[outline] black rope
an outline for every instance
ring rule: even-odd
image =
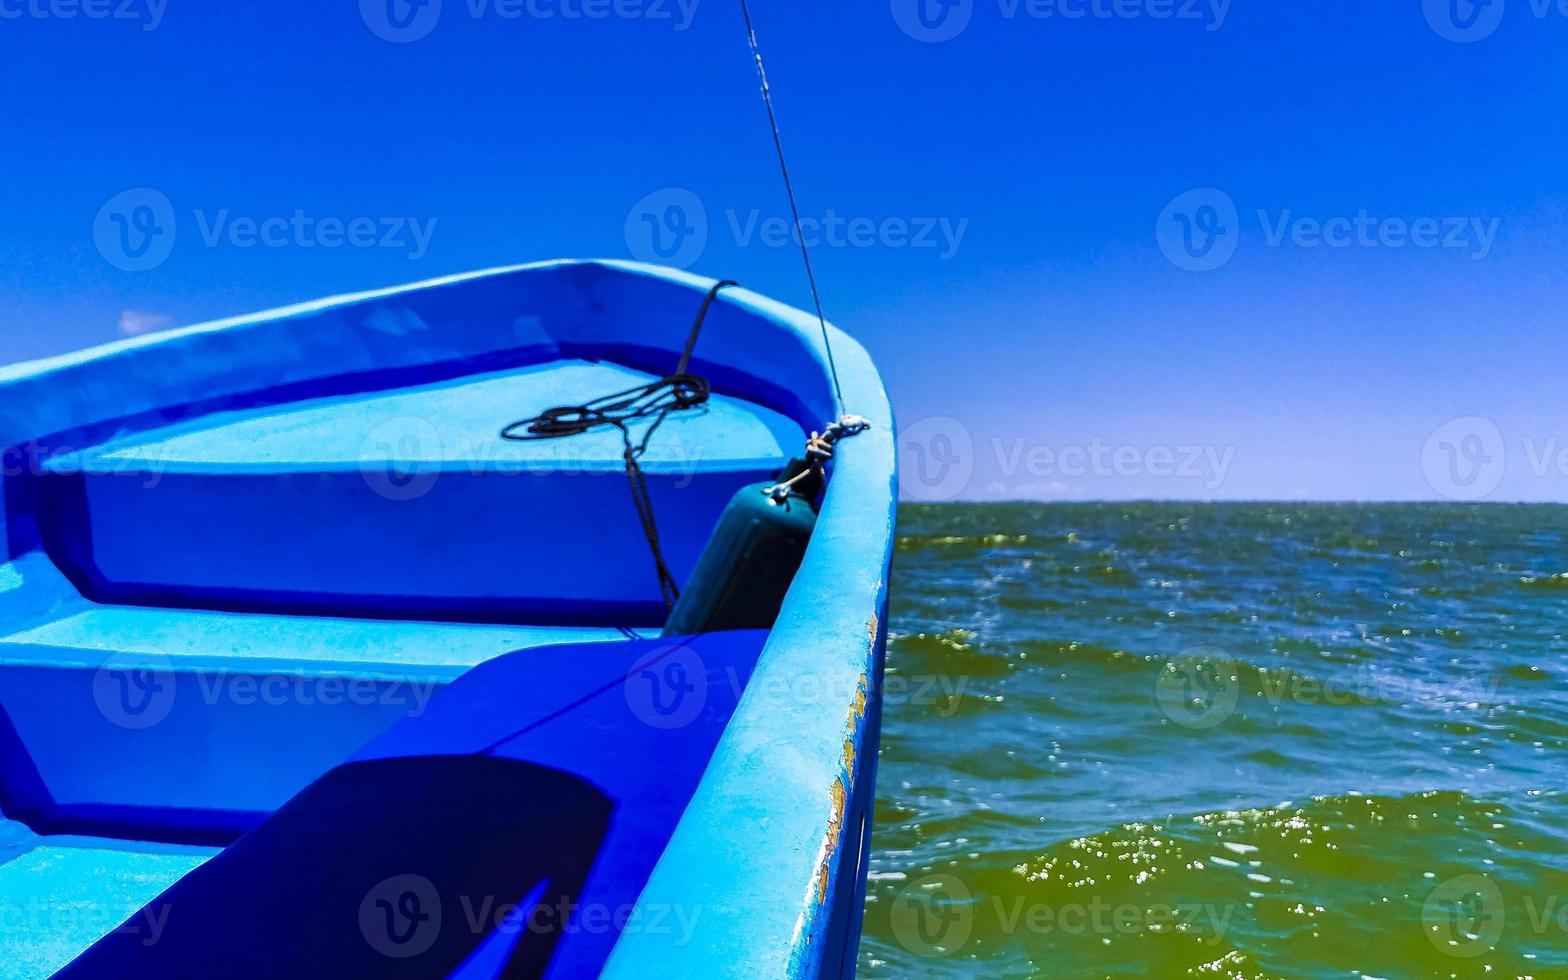
[[[677,581],[665,562],[647,481],[639,463],[653,435],[671,412],[694,408],[708,402],[712,388],[705,378],[688,372],[691,356],[704,322],[720,290],[738,284],[728,279],[715,284],[706,296],[695,319],[675,373],[649,383],[597,398],[581,405],[552,407],[533,417],[513,422],[501,431],[501,438],[517,442],[568,437],[605,425],[617,427],[623,439],[623,463],[637,514],[651,551],[663,600],[670,609],[681,596]],[[635,443],[630,427],[631,423],[652,419]]]
[[[839,412],[846,411],[825,316],[808,248],[806,244],[796,197],[792,184],[761,52],[746,0],[740,0],[749,42],[761,84],[763,99],[766,107],[778,159],[793,218],[797,238],[801,251],[809,284],[818,318]]]

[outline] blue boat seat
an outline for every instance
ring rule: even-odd
[[[752,631],[585,647],[536,648],[488,661],[450,686],[422,716],[404,721],[316,782],[244,837],[147,904],[167,912],[160,940],[149,947],[128,930],[109,933],[59,975],[64,978],[205,976],[252,977],[588,976],[596,974],[623,929],[691,929],[701,909],[638,908],[638,897],[701,776],[749,678],[768,634]]]
[[[0,970],[8,980],[41,980],[55,973],[110,930],[125,924],[144,940],[157,940],[165,920],[137,914],[149,900],[215,853],[209,849],[86,838],[38,837],[23,825],[0,817],[0,952]]]
[[[660,621],[664,610],[639,520],[627,487],[620,434],[611,427],[560,440],[508,442],[498,436],[508,422],[650,381],[653,375],[605,362],[566,360],[388,391],[335,395],[277,406],[224,412],[121,437],[46,461],[32,491],[42,544],[89,598],[105,602],[309,613],[504,622],[590,623]],[[770,478],[805,441],[798,425],[773,411],[722,394],[699,409],[674,414],[661,426],[642,460],[669,564],[680,581],[689,573],[725,505],[739,487]]]
[[[625,643],[631,631],[606,627],[527,627],[396,621],[364,621],[212,611],[105,606],[83,602],[38,556],[0,567],[0,579],[19,583],[8,593],[0,586],[0,608],[19,618],[0,626],[0,808],[38,831],[225,844],[374,737],[406,718],[421,715],[437,692],[476,665],[515,650],[561,643]]]

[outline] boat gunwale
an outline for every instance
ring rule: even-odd
[[[741,363],[700,351],[692,369],[708,374],[718,390],[763,404],[811,428],[833,420],[846,408],[870,421],[870,429],[840,444],[815,535],[734,716],[637,905],[701,911],[685,940],[645,930],[625,932],[606,965],[606,977],[716,975],[795,976],[838,971],[825,957],[854,957],[876,750],[888,580],[897,500],[893,410],[866,349],[835,327],[828,328],[846,406],[835,401],[822,334],[815,317],[750,291],[734,287],[722,293],[707,333],[727,314],[772,330],[766,336],[726,341]],[[567,291],[587,311],[603,310],[624,289],[677,287],[699,299],[715,280],[632,262],[589,260],[516,265],[341,296],[118,342],[75,354],[0,368],[0,448],[51,436],[174,421],[249,398],[299,399],[299,391],[353,382],[387,384],[436,368],[471,374],[476,363],[504,367],[557,357],[595,356],[645,370],[662,363],[681,341],[659,346],[637,336],[580,340],[539,329],[529,342],[501,350],[458,350],[473,337],[420,337],[409,352],[383,337],[362,353],[352,345],[375,315],[400,313],[395,301],[431,290],[547,274],[564,277],[543,286]],[[311,372],[322,350],[289,348],[271,355],[283,376],[270,386],[258,384],[258,365],[242,349],[267,339],[252,333],[314,316],[329,316],[337,334],[322,342],[326,351],[393,360],[359,371]],[[17,523],[19,480],[3,478],[7,515],[0,542],[12,557],[37,550],[39,542]],[[95,374],[129,368],[130,383],[111,375],[106,390],[90,389]],[[94,407],[120,406],[131,410],[117,419],[94,418]],[[39,400],[52,384],[77,396],[55,403]],[[809,677],[818,697],[783,697]],[[315,338],[285,334],[303,345]]]

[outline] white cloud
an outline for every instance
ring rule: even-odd
[[[1027,482],[1016,485],[1013,489],[1013,493],[1020,498],[1035,499],[1076,498],[1088,497],[1088,487],[1081,485],[1070,485],[1060,481],[1051,481],[1046,483]]]
[[[119,332],[125,336],[135,336],[168,329],[176,325],[171,315],[125,310],[120,315],[118,326]]]

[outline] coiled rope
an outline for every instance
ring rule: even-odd
[[[679,585],[665,561],[647,481],[640,462],[653,435],[671,413],[695,408],[709,401],[712,389],[707,379],[688,371],[692,354],[706,317],[720,290],[738,283],[727,279],[714,285],[708,292],[695,319],[675,372],[651,382],[598,398],[580,405],[551,407],[537,415],[511,423],[501,431],[501,438],[512,441],[533,441],[574,436],[602,426],[612,426],[619,430],[623,441],[623,463],[638,517],[650,548],[665,606],[672,609],[680,595]],[[631,429],[632,423],[651,419],[635,441]]]

